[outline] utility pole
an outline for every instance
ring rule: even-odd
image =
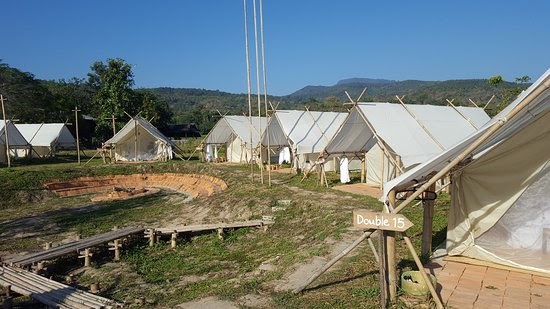
[[[8,130],[6,117],[5,113],[4,100],[5,100],[2,94],[0,94],[0,100],[2,109],[2,113],[4,121],[4,125],[5,143],[6,147],[7,163],[8,167],[11,167],[11,162],[9,148],[9,143]]]
[[[80,111],[76,105],[74,110],[73,110],[75,113],[75,125],[76,139],[77,153],[77,157],[78,163],[80,166],[81,162],[80,157],[79,136],[79,132],[78,117],[78,112]]]
[[[113,113],[112,116],[108,118],[103,118],[106,119],[110,119],[112,122],[113,136],[116,135],[116,132],[115,119],[117,119]]]

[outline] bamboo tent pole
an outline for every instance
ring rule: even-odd
[[[431,139],[437,144],[440,149],[445,150],[444,146],[440,143],[424,125],[419,120],[413,112],[406,106],[402,100],[404,96],[400,98],[400,97],[396,95],[396,97],[399,101],[401,105],[409,114],[420,126]]]
[[[447,99],[446,100],[451,107],[462,117],[475,129],[477,130],[478,128],[472,121],[456,108],[456,107],[453,103],[454,99],[451,100]]]
[[[483,109],[485,110],[491,102],[495,97],[495,95],[493,95],[484,106]]]
[[[471,102],[476,108],[479,107],[470,97],[469,100],[468,98],[469,102]]]

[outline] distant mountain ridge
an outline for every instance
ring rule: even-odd
[[[347,91],[354,100],[355,100],[366,86],[367,89],[361,101],[396,102],[396,96],[405,96],[404,102],[414,104],[433,104],[437,105],[446,104],[446,99],[455,99],[456,103],[465,105],[470,104],[469,99],[479,102],[486,102],[494,95],[498,95],[507,88],[519,87],[524,89],[530,84],[521,84],[509,82],[505,82],[497,87],[489,84],[487,80],[479,79],[473,79],[438,81],[429,81],[411,80],[397,81],[381,79],[359,78],[342,79],[332,86],[307,86],[293,93],[283,97],[283,100],[296,103],[308,101],[322,101],[332,97],[340,100],[349,101],[345,93]]]
[[[347,78],[349,79],[345,79],[338,81],[336,85],[355,84],[385,84],[398,82],[394,80],[379,79],[363,78]]]

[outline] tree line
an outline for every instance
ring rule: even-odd
[[[96,119],[94,129],[84,127],[83,142],[89,146],[99,144],[112,136],[112,117],[116,119],[116,130],[120,129],[132,116],[138,115],[150,121],[160,129],[170,123],[194,123],[204,135],[212,128],[222,115],[248,115],[248,94],[234,94],[213,90],[161,87],[163,88],[134,89],[134,75],[130,65],[122,59],[112,57],[104,62],[98,61],[92,64],[86,78],[76,78],[44,81],[35,78],[32,73],[22,71],[0,61],[0,93],[7,99],[6,106],[8,119],[16,119],[22,123],[61,122],[73,122],[75,106],[80,110],[80,116]],[[468,99],[472,98],[480,104],[487,102],[492,95],[496,95],[490,106],[489,114],[494,115],[508,104],[529,85],[530,78],[526,76],[516,78],[515,82],[508,82],[498,75],[485,80],[455,80],[439,82],[421,81],[391,81],[377,80],[372,84],[357,83],[352,80],[332,86],[309,86],[287,96],[268,96],[269,109],[308,109],[318,111],[336,111],[345,112],[349,107],[345,90],[355,99],[364,87],[369,88],[361,101],[380,102],[396,102],[395,95],[405,95],[404,102],[414,104],[446,104],[445,99],[457,99],[453,102],[458,105],[469,105]],[[251,96],[252,114],[258,115],[256,96]],[[265,116],[264,104],[262,101],[261,112]]]
[[[32,73],[22,71],[0,61],[0,92],[6,100],[5,104],[7,118],[23,123],[62,122],[74,122],[75,108],[80,110],[80,117],[86,116],[95,120],[94,132],[82,132],[83,142],[89,145],[98,145],[113,135],[112,118],[116,119],[115,124],[117,132],[132,116],[138,115],[151,121],[153,125],[161,128],[172,121],[173,112],[165,100],[146,89],[133,89],[134,83],[134,75],[129,64],[118,58],[93,63],[86,79],[76,78],[45,81],[36,79]]]

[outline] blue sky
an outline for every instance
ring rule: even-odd
[[[438,80],[480,78],[501,75],[508,81],[527,74],[534,80],[550,67],[547,54],[550,49],[550,1],[542,0],[524,1],[461,1],[263,0],[265,45],[268,93],[275,95],[289,94],[307,85],[332,85],[343,78],[362,77],[401,80]],[[167,0],[163,1],[111,0],[81,1],[5,0],[2,4],[0,59],[11,66],[32,73],[39,79],[85,78],[93,62],[114,58],[122,58],[133,66],[136,87],[174,87],[201,88],[238,93],[246,93],[243,0]],[[251,41],[251,63],[255,64],[253,40]],[[253,25],[248,24],[252,40]],[[252,66],[253,83],[256,71]]]

